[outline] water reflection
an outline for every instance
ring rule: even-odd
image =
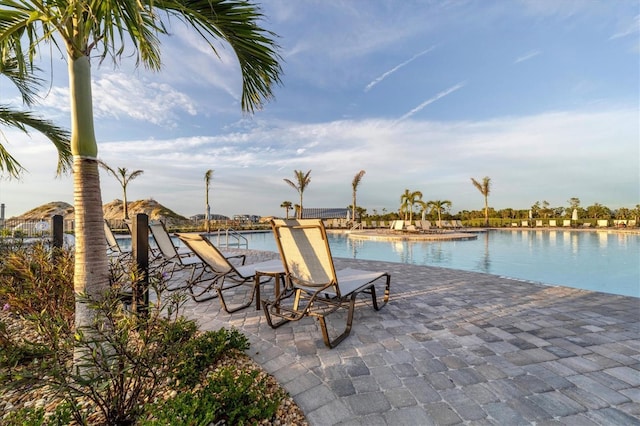
[[[608,234],[603,232],[598,232],[598,236],[599,246],[601,248],[606,248],[608,244]]]
[[[509,230],[480,233],[477,240],[465,241],[395,242],[351,239],[344,235],[330,234],[329,238],[332,254],[336,257],[419,264],[495,274],[527,280],[635,296],[640,298],[640,235],[568,230]],[[249,239],[249,249],[277,251],[271,233],[257,234]]]
[[[483,245],[484,249],[476,265],[479,271],[487,273],[491,273],[491,259],[489,245],[490,234],[491,233],[487,232],[478,237],[483,241]]]

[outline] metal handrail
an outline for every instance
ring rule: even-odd
[[[248,242],[247,238],[237,231],[231,228],[224,228],[226,229],[219,228],[217,231],[217,241],[216,245],[219,247],[232,247],[243,248],[248,249]],[[221,237],[224,237],[224,241],[222,241]]]

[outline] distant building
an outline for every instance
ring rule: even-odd
[[[303,218],[308,219],[312,218],[319,219],[324,219],[345,218],[351,214],[351,210],[347,208],[303,208]]]
[[[235,215],[233,216],[233,220],[240,223],[258,223],[260,219],[260,216],[256,215],[242,214],[238,214],[240,215]]]
[[[229,217],[223,215],[217,214],[210,214],[210,219],[208,220],[229,220]],[[198,214],[188,218],[194,221],[200,221],[204,220],[205,216],[205,214]]]

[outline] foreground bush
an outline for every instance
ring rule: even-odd
[[[17,425],[105,424],[110,425],[210,424],[223,421],[235,424],[250,424],[273,416],[284,394],[280,392],[268,392],[267,376],[215,367],[226,354],[247,350],[249,346],[246,337],[237,331],[224,329],[200,333],[195,322],[187,319],[179,314],[185,296],[173,293],[165,298],[161,275],[149,278],[163,303],[152,304],[142,315],[128,311],[122,297],[124,291],[136,282],[113,282],[111,291],[100,301],[87,300],[96,314],[93,323],[85,329],[73,330],[73,259],[69,253],[56,253],[54,261],[44,247],[34,247],[5,254],[0,265],[0,304],[16,318],[21,318],[33,332],[33,338],[16,337],[4,322],[0,321],[0,394],[16,388],[25,393],[44,389],[60,401],[53,412],[38,408],[29,408],[14,412],[0,420],[2,424]],[[121,280],[126,276],[134,280],[140,274],[113,274]],[[184,423],[166,422],[175,416],[183,419]]]

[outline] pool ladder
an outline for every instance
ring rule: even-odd
[[[216,232],[217,236],[217,240],[216,245],[219,247],[224,247],[229,248],[231,247],[248,249],[248,239],[239,232],[231,228],[222,229],[220,228]]]

